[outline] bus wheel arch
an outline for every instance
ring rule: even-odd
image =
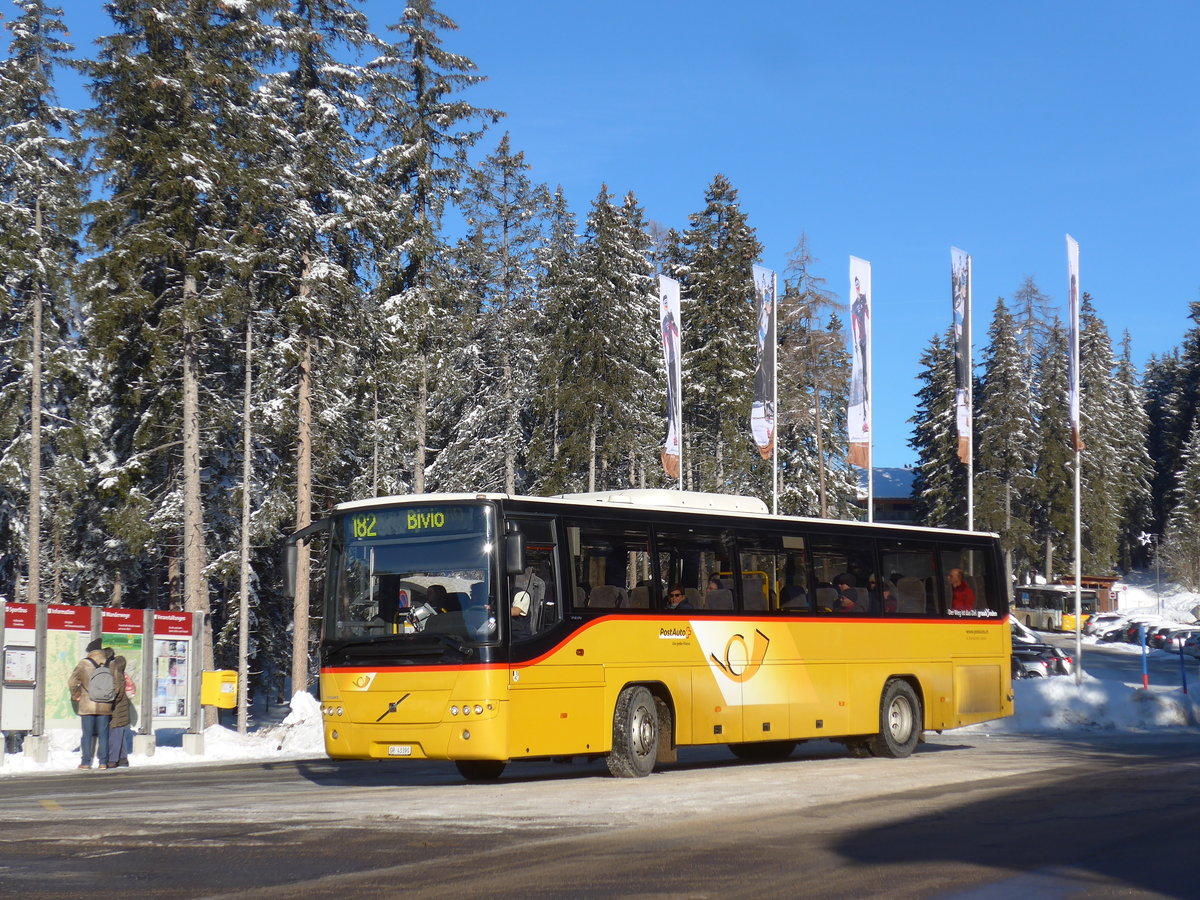
[[[879,732],[867,740],[871,754],[878,757],[903,758],[911,754],[920,740],[924,725],[922,700],[918,685],[904,677],[891,677],[885,682],[881,695],[879,711]]]
[[[607,756],[607,763],[610,773],[617,777],[643,777],[649,775],[658,760],[664,741],[673,745],[671,721],[673,717],[669,704],[644,684],[627,684],[619,693],[613,711],[612,749]]]

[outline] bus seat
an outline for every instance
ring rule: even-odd
[[[837,590],[830,586],[822,586],[817,588],[816,593],[817,605],[819,609],[826,611],[831,611],[837,598]]]
[[[926,591],[924,582],[920,579],[909,577],[901,577],[896,584],[898,597],[897,612],[904,613],[926,613]]]
[[[588,608],[619,608],[626,605],[627,599],[624,588],[607,584],[594,587],[588,598]]]
[[[684,589],[685,597],[688,602],[692,605],[693,609],[699,609],[702,605],[702,596],[699,589],[689,587]]]
[[[733,593],[730,589],[716,589],[707,591],[705,598],[705,608],[711,610],[731,610],[734,608]]]
[[[645,586],[637,586],[630,591],[628,604],[630,608],[649,609],[649,588]]]
[[[764,610],[768,608],[765,590],[765,580],[760,576],[754,575],[742,577],[742,585],[744,609],[749,610]]]
[[[783,589],[781,601],[781,606],[785,608],[808,607],[807,593],[801,585],[786,585]]]

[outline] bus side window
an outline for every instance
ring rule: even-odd
[[[568,522],[568,538],[570,545],[575,608],[590,611],[610,612],[649,609],[651,566],[648,531],[640,526],[617,524],[608,525],[601,520],[577,520]]]
[[[953,549],[943,547],[941,551],[942,585],[946,608],[952,612],[983,614],[991,612],[1001,616],[1006,613],[1007,599],[988,588],[996,582],[990,571],[990,556],[978,548],[968,547]]]
[[[695,611],[726,613],[734,611],[736,594],[733,580],[727,575],[732,569],[732,541],[727,530],[716,528],[669,528],[657,527],[655,535],[658,561],[658,578],[661,589],[658,601],[660,610],[667,606],[667,590],[676,584],[682,587],[689,606]]]
[[[515,600],[522,591],[528,594],[528,599],[522,598],[527,606],[523,623],[511,619],[514,639],[532,637],[557,624],[562,617],[556,561],[557,557],[553,521],[548,518],[532,518],[515,520],[526,541],[525,560],[526,566],[522,574],[510,577],[510,601]]]

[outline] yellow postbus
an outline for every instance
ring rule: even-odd
[[[747,758],[783,758],[802,740],[840,740],[855,754],[907,757],[927,730],[940,731],[1012,714],[1008,599],[995,535],[773,516],[759,500],[689,492],[631,491],[540,498],[492,494],[416,495],[347,503],[290,540],[292,546],[323,531],[325,584],[320,654],[320,688],[327,754],[337,759],[451,759],[467,779],[496,779],[510,759],[602,755],[616,776],[641,776],[674,759],[679,746],[722,744]]]
[[[1012,613],[1028,627],[1048,631],[1074,632],[1076,628],[1075,601],[1075,587],[1071,585],[1044,585],[1019,585],[1014,588],[1014,599]],[[1082,619],[1078,622],[1081,628],[1097,610],[1097,593],[1094,589],[1082,588],[1080,594]]]

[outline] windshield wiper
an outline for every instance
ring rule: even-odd
[[[445,645],[463,654],[464,656],[469,657],[473,655],[474,648],[468,645],[460,639],[450,634],[438,632],[424,632],[423,636],[433,637]]]

